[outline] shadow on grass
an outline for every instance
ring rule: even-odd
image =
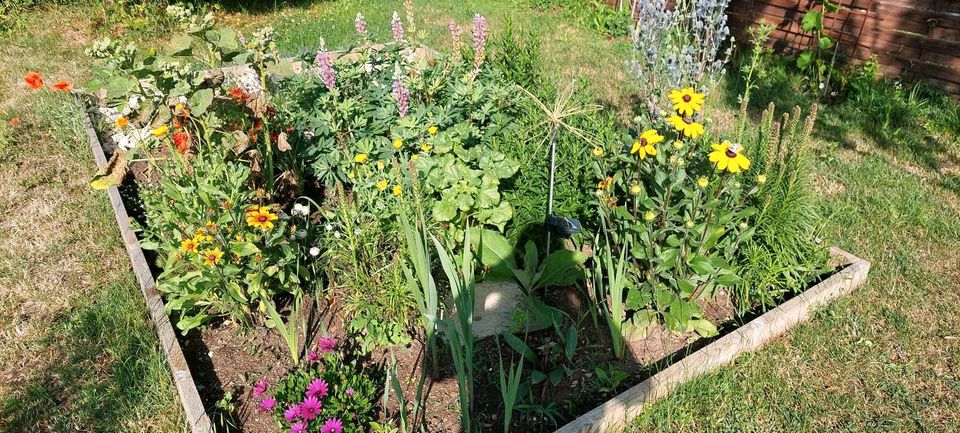
[[[40,341],[41,351],[52,354],[46,366],[33,372],[20,388],[0,399],[0,425],[7,431],[28,432],[40,428],[46,431],[127,431],[135,420],[144,430],[162,430],[174,426],[151,426],[145,418],[171,409],[173,398],[169,372],[156,344],[156,338],[150,323],[143,314],[144,306],[133,285],[128,282],[110,286],[90,301],[77,306],[50,324],[46,336]]]

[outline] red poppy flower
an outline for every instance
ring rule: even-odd
[[[21,121],[19,117],[15,117],[10,119],[10,124],[11,126],[15,126],[19,125]]]
[[[190,138],[188,134],[184,132],[176,132],[173,137],[174,144],[178,152],[182,155],[188,151],[190,147]]]
[[[250,98],[250,95],[245,92],[242,88],[237,87],[230,90],[229,92],[231,97],[236,103],[240,104],[244,102]]]
[[[65,80],[62,80],[52,85],[53,89],[59,91],[69,91],[73,88],[71,83]]]
[[[36,90],[42,88],[43,84],[42,78],[40,74],[36,72],[29,72],[24,76],[23,80],[32,90]]]

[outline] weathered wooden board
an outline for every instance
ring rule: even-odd
[[[871,264],[837,248],[831,248],[832,260],[843,268],[835,274],[801,294],[693,353],[667,368],[559,429],[554,433],[587,433],[619,431],[641,412],[646,406],[665,396],[682,383],[711,372],[734,361],[741,354],[758,350],[796,325],[807,320],[814,311],[834,299],[849,293],[866,280]]]
[[[165,311],[164,304],[156,288],[156,284],[149,266],[141,248],[137,237],[130,225],[129,216],[122,201],[119,190],[115,187],[110,187],[107,192],[113,208],[123,242],[131,262],[133,271],[138,281],[150,315],[155,325],[161,346],[166,357],[184,410],[187,426],[192,433],[212,433],[212,426],[202,402],[173,328]],[[84,116],[85,130],[98,167],[103,167],[108,162],[90,117]]]

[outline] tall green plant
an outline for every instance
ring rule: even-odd
[[[626,235],[620,246],[619,255],[615,255],[605,229],[604,230],[602,239],[599,235],[595,240],[595,245],[599,246],[596,253],[592,276],[596,299],[607,323],[611,338],[614,355],[618,359],[622,359],[625,351],[624,326],[626,315],[624,300],[625,293],[628,282],[627,274],[629,270],[629,265],[627,253],[630,249],[632,236]]]

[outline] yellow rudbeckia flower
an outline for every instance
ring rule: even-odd
[[[185,239],[181,241],[180,248],[181,251],[189,253],[196,253],[198,249],[198,242],[194,239]]]
[[[689,117],[681,117],[677,115],[672,115],[667,121],[679,132],[681,132],[684,136],[695,139],[704,133],[704,126],[694,121]]]
[[[674,105],[673,107],[681,116],[692,116],[694,112],[701,110],[705,100],[705,94],[696,93],[692,87],[688,87],[680,90],[672,90],[668,96],[670,100]]]
[[[359,153],[361,154],[357,154],[354,158],[354,161],[361,164],[367,161],[368,157],[369,156],[365,153]]]
[[[664,137],[658,134],[656,130],[650,129],[643,132],[637,141],[633,145],[630,152],[632,154],[637,154],[641,160],[646,158],[648,155],[655,156],[657,152],[653,145],[664,140]]]
[[[266,231],[272,229],[274,225],[273,221],[275,221],[279,218],[276,214],[270,212],[270,208],[266,206],[262,206],[248,211],[245,218],[248,225],[252,227],[260,229],[262,231]]]
[[[709,160],[714,163],[719,170],[726,170],[732,173],[748,170],[751,161],[742,154],[742,145],[736,143],[732,143],[728,141],[724,141],[719,144],[712,144],[713,151],[709,155]]]
[[[216,265],[222,258],[223,252],[217,247],[210,249],[211,248],[205,249],[202,253],[203,261],[205,265],[210,266]]]

